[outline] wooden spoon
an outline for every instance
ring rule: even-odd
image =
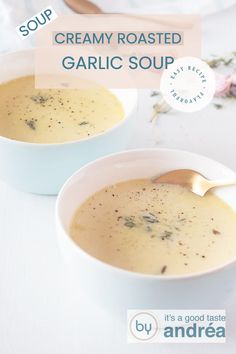
[[[212,181],[207,179],[199,173],[193,170],[185,169],[181,169],[179,170],[174,170],[162,175],[162,176],[152,179],[153,183],[169,184],[173,184],[180,185],[186,188],[190,191],[200,196],[204,196],[208,190],[216,187],[233,185],[236,184],[236,179],[228,180],[216,180]]]
[[[65,3],[75,12],[79,14],[104,14],[105,12],[91,1],[87,0],[64,0]],[[149,16],[147,17],[144,15],[134,15],[127,13],[122,13],[122,15],[127,17],[130,18],[135,18],[144,21],[162,24],[162,25],[176,28],[177,26],[181,29],[187,29],[192,28],[193,24],[190,22],[185,22],[177,20],[172,20],[171,22],[167,21],[164,18],[162,21],[161,17],[158,18]]]
[[[92,2],[88,0],[64,0],[64,1],[71,9],[77,13],[84,14],[102,14],[103,12],[99,7]]]

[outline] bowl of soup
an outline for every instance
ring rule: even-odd
[[[195,170],[210,179],[221,179],[235,177],[235,173],[219,163],[202,156],[182,151],[163,149],[148,149],[144,150],[133,150],[111,155],[97,160],[80,169],[66,182],[58,196],[56,210],[56,222],[60,246],[71,276],[73,284],[97,301],[112,309],[151,308],[210,308],[223,305],[225,300],[236,290],[236,284],[234,277],[236,266],[236,186],[219,188],[203,197],[198,196],[178,185],[154,184],[152,178],[172,170],[185,168]]]
[[[79,168],[90,161],[107,154],[125,149],[135,121],[135,110],[137,102],[137,91],[128,89],[111,90],[101,86],[87,87],[76,89],[63,88],[59,89],[36,89],[34,73],[34,50],[25,50],[0,56],[1,71],[0,78],[0,178],[22,190],[40,194],[57,194],[59,189],[68,177]]]

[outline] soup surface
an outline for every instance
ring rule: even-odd
[[[60,90],[52,89],[46,89],[40,90],[34,88],[34,76],[23,77],[4,83],[0,85],[0,135],[13,139],[22,141],[38,143],[57,143],[82,139],[101,133],[112,127],[124,118],[123,108],[119,100],[110,91],[103,87],[83,89],[64,89]]]
[[[233,209],[215,195],[210,193],[204,197],[200,197],[190,192],[181,186],[164,184],[153,184],[150,180],[145,179],[141,180],[132,180],[107,187],[93,195],[80,206],[75,215],[72,222],[70,232],[72,239],[85,251],[99,259],[112,265],[132,271],[144,273],[170,275],[191,273],[204,271],[229,261],[236,257],[236,214]]]

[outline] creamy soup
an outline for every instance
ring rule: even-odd
[[[124,118],[123,108],[119,100],[110,91],[103,87],[84,89],[64,89],[60,90],[52,89],[44,89],[42,90],[34,88],[34,76],[23,77],[4,83],[0,85],[0,135],[13,139],[22,141],[40,143],[57,143],[82,139],[102,133],[116,124]]]
[[[93,195],[80,206],[75,215],[72,222],[70,232],[72,239],[84,250],[95,257],[112,265],[132,271],[144,273],[166,275],[183,274],[204,271],[229,261],[236,257],[236,213],[224,202],[215,195],[210,193],[203,197],[199,197],[180,186],[164,184],[160,185],[154,184],[149,180],[132,180],[107,187]]]

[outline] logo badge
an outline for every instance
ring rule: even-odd
[[[194,112],[202,109],[209,104],[213,97],[215,92],[215,76],[214,72],[207,63],[195,57],[183,57],[178,59],[164,71],[161,78],[160,89],[164,99],[174,109],[184,112]]]
[[[127,311],[127,339],[128,343],[225,343],[226,339],[226,315],[225,310],[221,309],[216,310],[198,309],[180,309],[176,310],[168,309],[164,310],[146,309],[133,309]]]
[[[129,331],[130,336],[134,338],[138,341],[145,341],[143,342],[151,341],[155,338],[158,333],[158,324],[156,316],[150,312],[139,312],[132,316],[128,319],[129,321]]]

